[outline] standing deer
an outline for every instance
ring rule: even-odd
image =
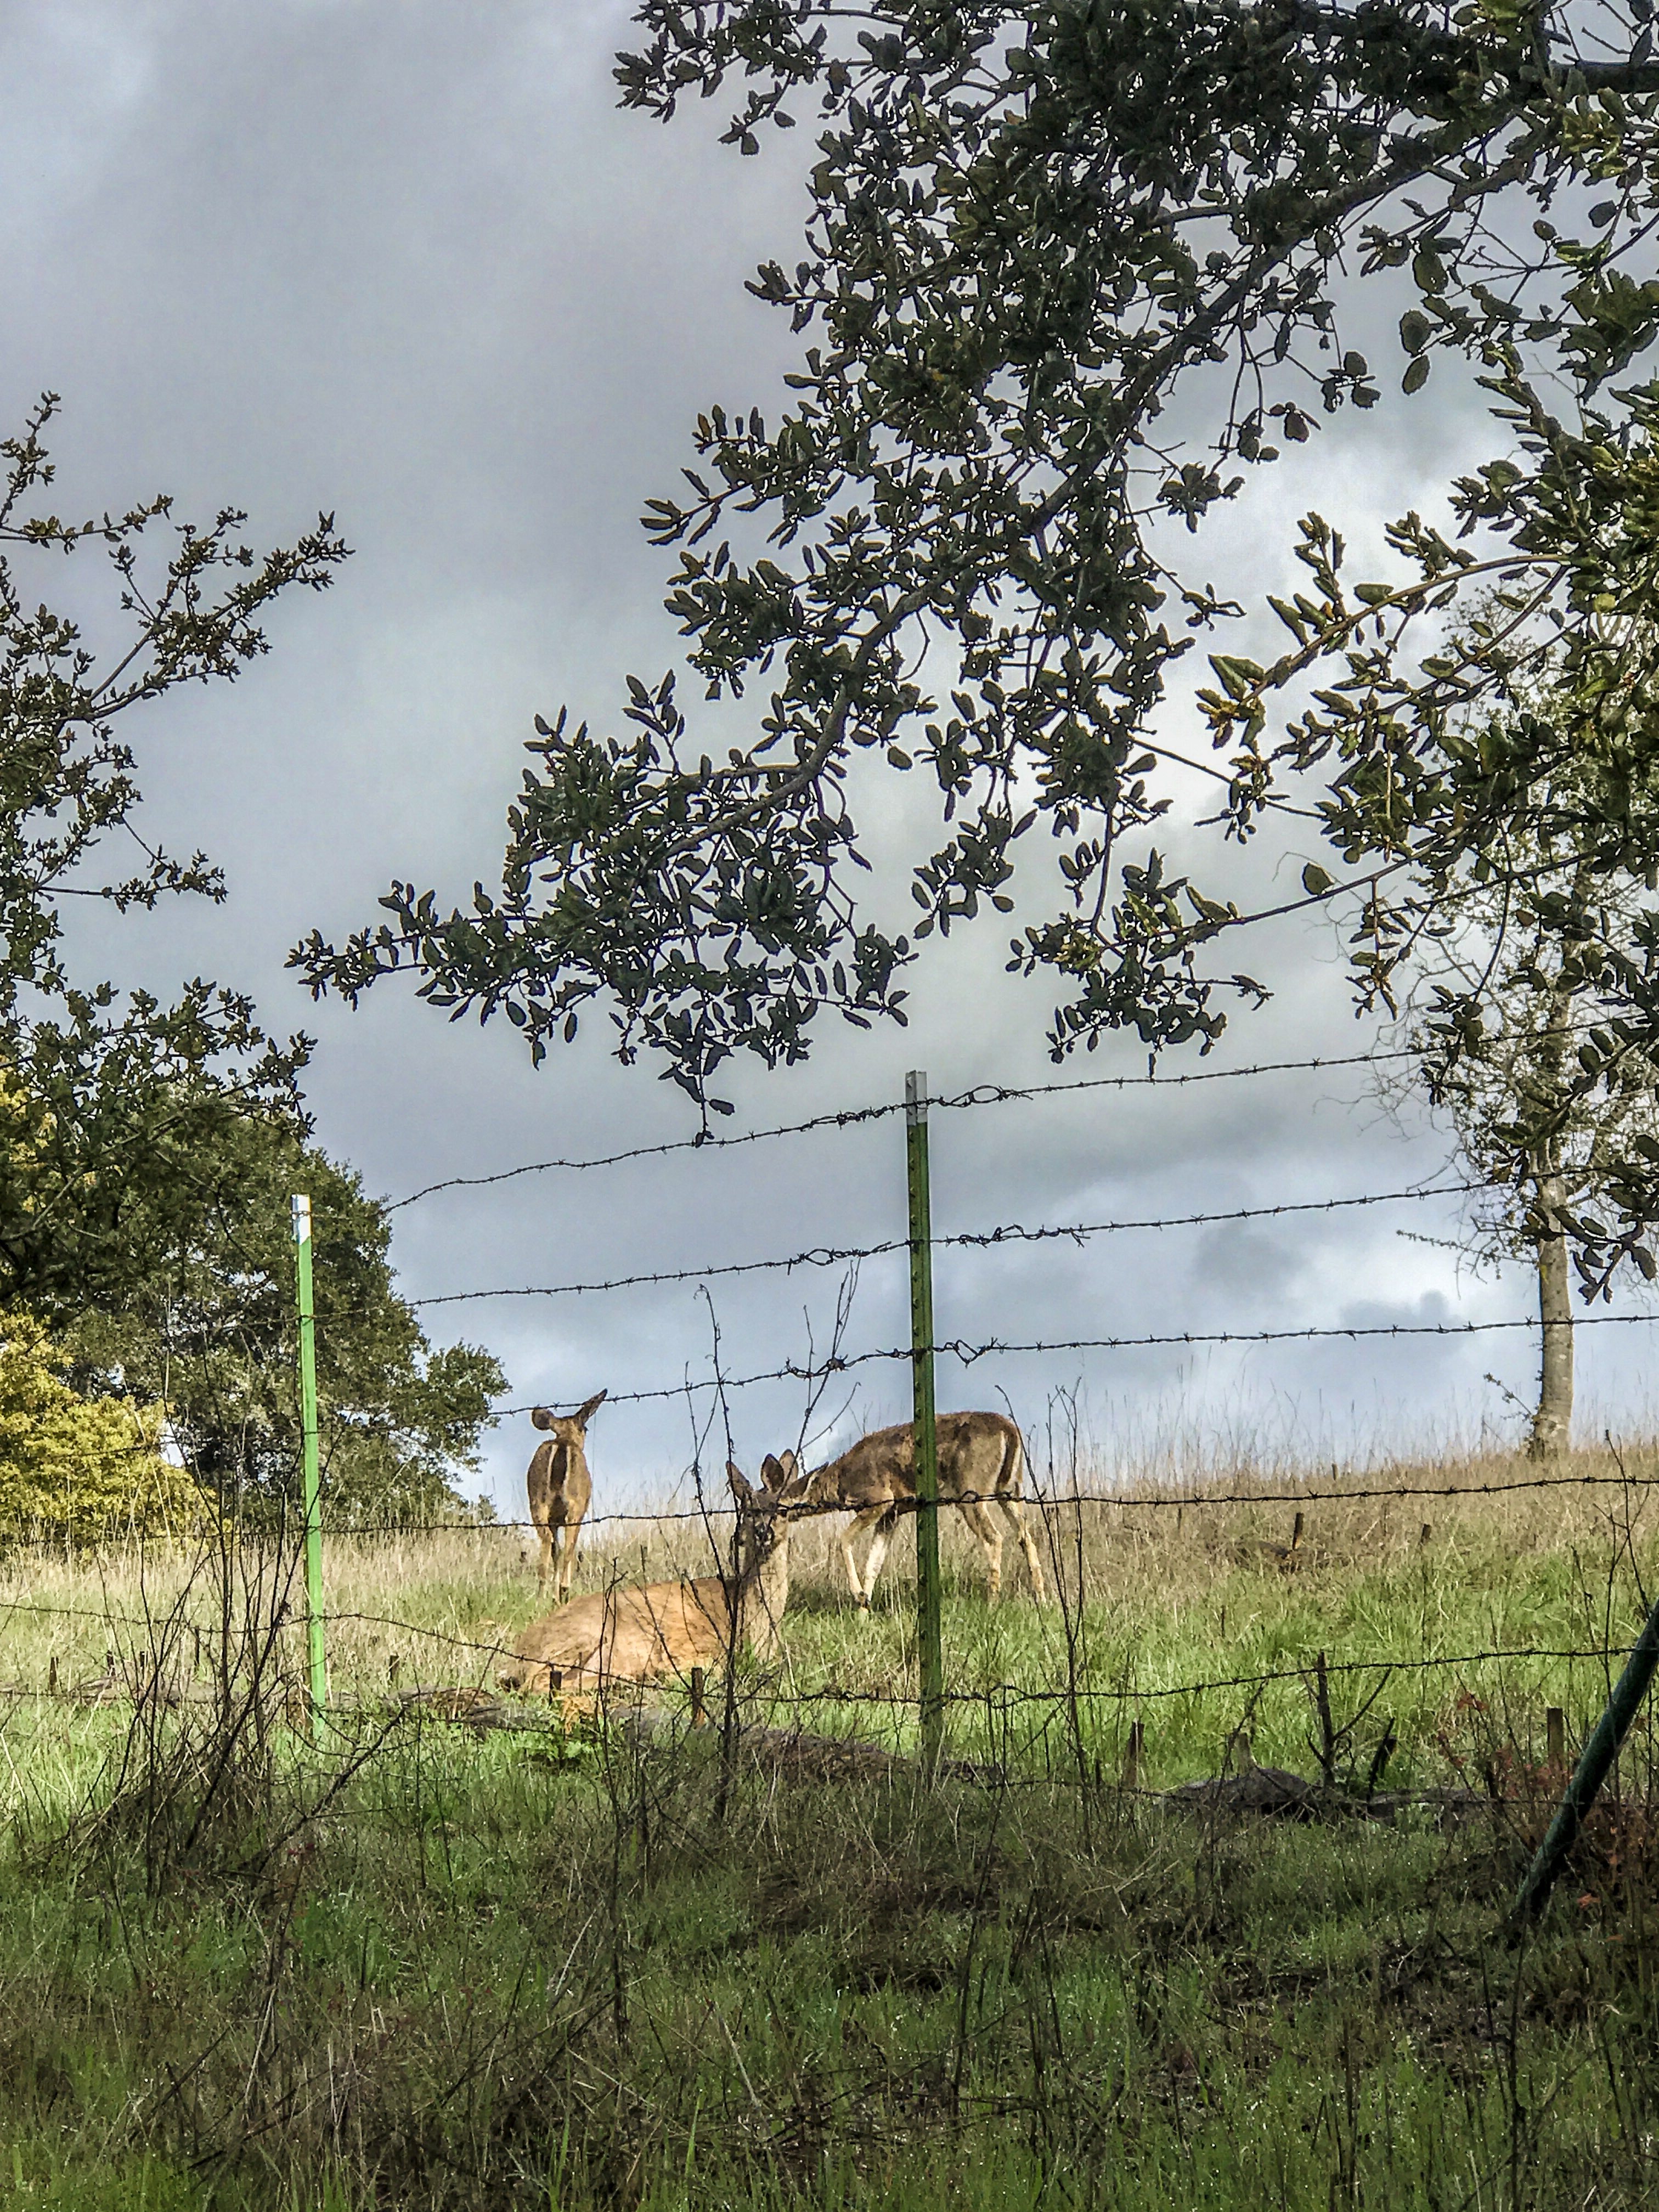
[[[1020,1432],[1012,1420],[994,1413],[972,1412],[941,1415],[935,1425],[940,1504],[957,1506],[986,1547],[989,1596],[1000,1594],[1003,1534],[988,1509],[994,1502],[1012,1528],[1024,1553],[1034,1596],[1040,1601],[1046,1593],[1038,1550],[1024,1522],[1020,1498],[1025,1458]],[[866,1610],[901,1510],[915,1498],[913,1425],[905,1423],[868,1435],[834,1462],[801,1479],[788,1503],[845,1508],[854,1515],[840,1538],[852,1595]],[[873,1530],[861,1576],[854,1559],[854,1541],[861,1533]]]
[[[559,1417],[547,1407],[535,1407],[531,1417],[537,1429],[551,1432],[550,1440],[538,1447],[528,1467],[526,1480],[530,1516],[540,1539],[538,1590],[544,1589],[554,1565],[556,1537],[560,1539],[555,1595],[560,1602],[568,1601],[575,1565],[580,1527],[591,1501],[592,1483],[584,1448],[587,1424],[607,1395],[603,1391],[582,1405],[573,1417]]]
[[[738,1510],[742,1568],[737,1577],[712,1577],[617,1589],[590,1595],[531,1625],[517,1641],[514,1662],[499,1677],[503,1687],[550,1690],[556,1674],[563,1690],[687,1674],[692,1667],[724,1661],[747,1644],[763,1657],[776,1648],[789,1589],[788,1516],[780,1507],[784,1491],[797,1472],[794,1455],[765,1460],[760,1489],[752,1488],[734,1464],[726,1469]]]

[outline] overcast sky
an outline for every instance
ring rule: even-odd
[[[503,819],[535,712],[573,711],[614,728],[624,670],[659,675],[677,642],[659,601],[665,570],[635,522],[644,498],[674,488],[696,412],[716,400],[776,415],[792,352],[786,324],[742,289],[756,260],[795,249],[805,131],[746,162],[715,144],[717,110],[693,108],[669,130],[616,111],[609,71],[629,11],[608,2],[248,0],[243,5],[14,0],[0,12],[0,240],[8,313],[0,332],[0,421],[12,428],[42,386],[60,391],[61,508],[115,507],[162,488],[198,517],[234,501],[263,544],[289,538],[328,508],[356,551],[331,592],[278,610],[270,655],[234,687],[167,701],[139,732],[148,834],[212,852],[229,874],[229,904],[131,920],[83,943],[88,964],[163,991],[199,971],[252,991],[270,1024],[319,1035],[309,1090],[322,1142],[379,1193],[691,1133],[678,1093],[606,1059],[602,1021],[537,1074],[507,1028],[451,1027],[399,985],[380,985],[356,1015],[310,1006],[283,962],[313,925],[337,937],[367,920],[394,874],[457,898],[499,875]],[[1409,1112],[1401,1127],[1354,1070],[1012,1104],[934,1118],[937,1231],[1174,1214],[1396,1189],[1442,1174],[1447,1142]],[[1446,1201],[939,1256],[940,1335],[1024,1340],[1489,1319],[1528,1311],[1527,1280],[1476,1280],[1439,1246],[1457,1218]],[[902,1129],[891,1120],[853,1131],[447,1194],[398,1212],[395,1257],[410,1297],[678,1268],[896,1237],[904,1224]],[[940,1373],[941,1405],[1011,1402],[1035,1436],[1055,1388],[1077,1388],[1103,1451],[1167,1462],[1257,1449],[1312,1461],[1517,1430],[1493,1376],[1525,1398],[1536,1353],[1520,1336],[1000,1358]],[[938,1090],[1146,1069],[1128,1045],[1055,1071],[1042,1050],[1048,999],[1001,974],[1006,930],[993,922],[915,970],[908,1036],[826,1031],[808,1070],[735,1077],[739,1129],[892,1098],[917,1065]],[[1489,449],[1475,414],[1443,393],[1338,422],[1212,531],[1206,575],[1255,592],[1287,573],[1291,520],[1313,502],[1362,544],[1408,503],[1432,510],[1449,465]],[[434,1341],[465,1334],[504,1358],[514,1405],[672,1386],[708,1371],[710,1305],[689,1285],[595,1297],[495,1300],[426,1311]],[[1239,1015],[1208,1068],[1364,1050],[1328,922],[1254,944],[1247,963],[1276,994],[1266,1012]],[[728,1372],[769,1369],[829,1342],[838,1274],[810,1269],[711,1285]],[[665,1490],[690,1455],[684,1402],[605,1410],[589,1439],[601,1502]],[[1645,1329],[1583,1333],[1580,1436],[1646,1415]],[[906,1370],[875,1365],[823,1406],[836,1443],[908,1410]],[[906,1328],[902,1259],[864,1267],[847,1348],[896,1344]],[[733,1397],[738,1455],[750,1463],[799,1430],[799,1390],[775,1387]],[[515,1513],[532,1432],[520,1416],[490,1437],[487,1482]],[[1307,852],[1264,842],[1245,873],[1289,895]],[[1169,733],[1192,734],[1179,696]]]

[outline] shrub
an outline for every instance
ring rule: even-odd
[[[0,1540],[40,1532],[79,1545],[129,1533],[184,1534],[198,1527],[209,1505],[204,1493],[186,1468],[166,1458],[161,1446],[167,1408],[158,1404],[142,1406],[127,1397],[83,1398],[62,1378],[67,1359],[39,1319],[15,1310],[0,1315]]]

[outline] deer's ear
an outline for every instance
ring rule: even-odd
[[[763,1484],[769,1493],[776,1493],[788,1480],[789,1468],[779,1457],[769,1455],[763,1463],[761,1473]]]
[[[538,1430],[550,1430],[556,1426],[557,1417],[550,1409],[544,1407],[538,1407],[532,1409],[532,1425]]]
[[[603,1390],[582,1405],[573,1418],[575,1425],[585,1430],[592,1415],[605,1399],[607,1392]]]
[[[741,1504],[753,1501],[756,1493],[742,1473],[733,1462],[728,1462],[727,1470],[728,1480],[735,1499]]]
[[[787,1449],[779,1456],[785,1480],[793,1480],[798,1471],[798,1460],[796,1453],[792,1449]]]

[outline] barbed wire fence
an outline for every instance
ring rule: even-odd
[[[1141,1709],[1228,1696],[1253,1713],[1262,1697],[1285,1685],[1306,1690],[1322,1717],[1324,1764],[1386,1683],[1503,1667],[1588,1668],[1603,1694],[1624,1655],[1613,1638],[1582,1644],[1496,1641],[1486,1650],[1329,1658],[1323,1650],[1288,1663],[1168,1682],[1128,1669],[1110,1683],[1079,1678],[1073,1623],[1064,1623],[1068,1678],[1060,1684],[984,1683],[969,1689],[927,1674],[927,1638],[939,1639],[938,1511],[989,1501],[960,1492],[939,1499],[936,1474],[918,1465],[913,1495],[892,1498],[892,1519],[917,1522],[919,1547],[915,1687],[757,1678],[755,1710],[801,1731],[807,1717],[885,1720],[882,1752],[938,1765],[953,1719],[977,1719],[1009,1754],[1014,1715],[1033,1715],[1039,1735],[1068,1716],[1081,1771],[1080,1711],[1106,1711],[1112,1726],[1091,1731],[1096,1778],[1105,1751],[1120,1782],[1139,1785],[1146,1749]],[[1387,1190],[1174,1214],[1034,1224],[1012,1220],[933,1237],[927,1215],[925,1150],[920,1218],[913,1164],[910,1233],[861,1245],[810,1246],[791,1253],[582,1280],[437,1292],[410,1302],[424,1309],[499,1299],[590,1298],[658,1286],[839,1267],[908,1252],[915,1275],[934,1251],[1088,1241],[1129,1231],[1163,1231],[1328,1213],[1473,1194],[1486,1186],[1473,1179],[1431,1179]],[[934,1334],[930,1308],[909,1343],[842,1350],[839,1335],[824,1357],[733,1375],[720,1371],[608,1394],[608,1403],[705,1402],[705,1439],[735,1393],[782,1382],[818,1393],[836,1377],[877,1363],[908,1364],[920,1394],[939,1357],[968,1369],[994,1357],[1191,1346],[1453,1339],[1538,1328],[1537,1318],[976,1340]],[[1366,1480],[1216,1486],[1195,1483],[1120,1492],[1052,1483],[1025,1500],[1042,1516],[1054,1566],[1060,1566],[1060,1519],[1225,1509],[1271,1509],[1296,1516],[1281,1563],[1294,1567],[1307,1510],[1320,1505],[1510,1498],[1523,1492],[1620,1492],[1626,1530],[1655,1478],[1619,1468],[1468,1481]],[[383,1611],[328,1607],[313,1571],[302,1606],[294,1569],[270,1604],[275,1626],[394,1632],[465,1679],[454,1683],[399,1686],[398,1656],[390,1656],[386,1696],[483,1727],[506,1718],[489,1676],[516,1655],[507,1636],[466,1635]],[[129,1693],[179,1701],[189,1688],[144,1668],[139,1644],[156,1630],[155,1613],[59,1605],[8,1591],[0,1595],[0,1622],[30,1618],[100,1622],[112,1640],[102,1677],[43,1686],[94,1705]],[[828,1114],[774,1128],[670,1141],[591,1158],[540,1160],[484,1176],[444,1178],[393,1202],[399,1209],[440,1194],[550,1173],[583,1173],[680,1153],[716,1151],[883,1121],[907,1109],[897,1101]],[[952,1113],[1076,1092],[1188,1086],[1272,1074],[1310,1073],[1410,1055],[1403,1051],[1262,1063],[1245,1068],[1091,1078],[1030,1086],[981,1085],[946,1098],[909,1102],[908,1129],[925,1128],[927,1108]],[[710,1504],[695,1467],[696,1504],[589,1513],[582,1533],[700,1525],[717,1566],[738,1574],[732,1514]],[[534,1532],[533,1519],[354,1522],[327,1532],[332,1546],[454,1533],[493,1541],[509,1531]],[[570,1720],[570,1695],[554,1669],[547,1697],[513,1713],[514,1723],[561,1732]],[[697,1723],[704,1719],[705,1669],[665,1654],[660,1673]],[[1330,1717],[1331,1682],[1377,1686],[1342,1729]],[[1659,1314],[1582,1316],[1577,1328],[1650,1327]],[[790,1509],[791,1522],[847,1513],[842,1503],[801,1501]],[[736,1648],[705,1653],[711,1671],[736,1674]],[[1561,1765],[1561,1710],[1550,1707],[1550,1761]],[[314,1724],[327,1698],[319,1673],[308,1686]],[[1069,1589],[1058,1571],[1063,1607],[1085,1596],[1080,1571]],[[602,1667],[575,1691],[611,1693]],[[604,1596],[610,1606],[627,1594],[614,1566]],[[200,1664],[200,1624],[182,1631]],[[52,1549],[52,1538],[20,1538],[18,1548]],[[39,1694],[43,1686],[9,1685],[12,1696]],[[285,1678],[283,1695],[292,1716],[295,1686]],[[925,1454],[927,1421],[914,1424]],[[326,1520],[327,1467],[319,1492]]]

